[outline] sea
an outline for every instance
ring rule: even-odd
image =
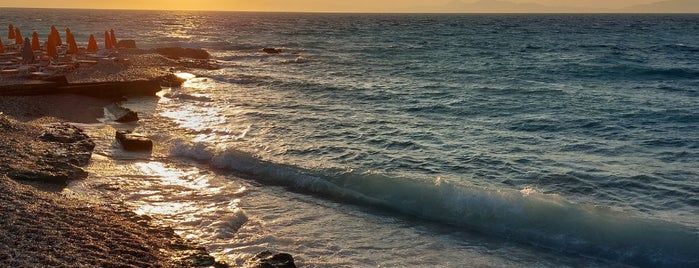
[[[180,236],[205,246],[216,258],[237,267],[263,249],[293,254],[298,267],[699,267],[699,14],[376,14],[217,12],[39,9],[0,9],[0,33],[7,44],[6,27],[10,22],[28,35],[35,30],[44,38],[53,24],[61,31],[68,26],[82,47],[92,33],[100,40],[104,32],[114,28],[117,39],[132,39],[142,49],[170,46],[206,49],[221,68],[214,70],[186,69],[177,74],[188,80],[179,87],[164,87],[157,97],[129,97],[122,105],[139,112],[140,122],[117,124],[106,115],[96,124],[80,124],[97,142],[87,179],[71,183],[63,193],[93,202],[122,203],[132,210],[172,227]],[[114,138],[115,130],[133,130],[154,139],[153,153],[125,152]],[[279,48],[279,54],[264,53],[263,48]]]

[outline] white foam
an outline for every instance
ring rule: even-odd
[[[256,180],[286,186],[296,190],[338,201],[377,206],[433,221],[466,228],[527,243],[563,251],[620,260],[627,263],[643,265],[664,262],[681,263],[697,261],[699,246],[697,231],[677,224],[647,219],[626,212],[570,202],[558,195],[541,193],[532,188],[518,189],[487,189],[473,186],[454,184],[440,178],[432,182],[391,177],[373,173],[355,171],[340,173],[333,171],[316,172],[292,166],[265,161],[245,152],[234,149],[213,150],[201,144],[180,144],[174,146],[173,154],[208,161],[215,168],[226,169],[245,174]]]

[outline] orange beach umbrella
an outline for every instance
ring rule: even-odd
[[[40,50],[40,43],[38,34],[35,30],[32,35],[31,46],[34,51]]]
[[[15,39],[15,33],[14,26],[11,24],[9,24],[8,39]]]
[[[2,38],[0,38],[0,53],[5,53],[4,46],[2,42]]]
[[[112,28],[110,31],[110,39],[113,46],[116,47],[117,43],[116,37],[115,36],[115,32]]]
[[[108,31],[105,31],[104,36],[105,34],[105,49],[112,49],[113,47],[113,45],[111,41],[111,38]]]
[[[68,48],[67,53],[70,54],[78,54],[78,47],[74,37],[73,34],[68,31],[66,37],[66,41],[68,44]]]
[[[24,40],[21,34],[21,32],[19,28],[14,28],[15,30],[15,36],[14,34],[15,39],[15,43],[18,44],[23,44],[24,42]]]
[[[46,45],[46,55],[50,57],[54,57],[58,55],[55,41],[50,35],[47,40]]]
[[[99,50],[98,47],[96,40],[93,34],[92,33],[89,37],[88,45],[87,47],[87,51],[91,52],[95,52]]]
[[[53,37],[55,45],[59,46],[63,44],[62,43],[59,32],[58,31],[55,26],[51,26],[51,29],[50,36],[54,36]]]

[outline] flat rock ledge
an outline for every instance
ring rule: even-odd
[[[296,268],[293,256],[289,254],[285,253],[277,253],[270,251],[262,251],[246,261],[245,267],[256,268]]]
[[[87,173],[81,166],[88,164],[95,145],[81,129],[66,123],[56,123],[45,125],[41,125],[22,123],[5,116],[0,115],[0,164],[0,174],[4,174],[13,179],[52,183],[65,184],[70,180],[86,178]]]
[[[20,96],[39,95],[62,94],[71,94],[103,98],[113,98],[130,95],[141,96],[155,96],[156,93],[161,90],[161,80],[169,79],[164,76],[156,79],[123,81],[70,83],[65,82],[59,77],[52,81],[32,80],[28,80],[12,84],[0,85],[0,96]]]

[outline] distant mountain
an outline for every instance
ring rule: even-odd
[[[699,13],[699,0],[668,0],[647,4],[634,6],[626,8],[621,11],[625,12],[648,13]]]
[[[699,0],[658,0],[658,2],[648,4],[638,5],[620,9],[589,9],[561,6],[550,6],[533,3],[516,3],[505,0],[453,0],[445,5],[437,7],[421,7],[405,11],[420,12],[451,13],[699,13]]]
[[[549,6],[533,3],[515,3],[503,0],[482,0],[467,2],[459,0],[454,0],[443,6],[429,9],[429,12],[463,13],[547,13],[570,12],[588,12],[588,10],[583,10],[567,7],[557,7]]]

